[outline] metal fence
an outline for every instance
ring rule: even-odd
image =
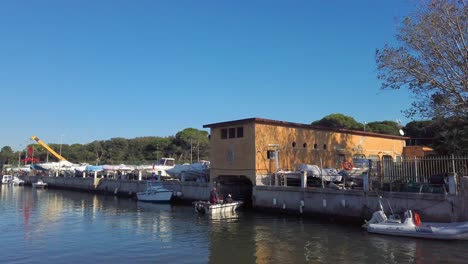
[[[448,173],[455,173],[461,176],[468,176],[468,156],[441,156],[417,157],[405,157],[398,161],[387,160],[381,161],[381,176],[384,182],[409,182],[430,183],[434,176],[440,175],[444,175]]]
[[[363,175],[369,175],[369,189],[375,190],[401,192],[447,193],[449,190],[449,181],[453,181],[455,188],[460,189],[460,181],[456,179],[463,176],[468,176],[468,156],[458,156],[452,155],[450,156],[410,157],[406,157],[396,160],[391,159],[379,161],[364,159],[352,161],[355,168],[359,168],[351,175],[352,171],[347,172],[345,187],[351,186],[353,188],[363,188]],[[292,174],[268,174],[257,175],[257,185],[279,185],[284,186],[287,178],[287,186],[300,186],[300,182],[299,177],[292,177]],[[313,177],[307,177],[307,187],[319,187],[324,185],[316,182],[312,183],[311,180],[318,180]],[[349,185],[347,181],[351,181],[357,185]]]
[[[400,191],[439,192],[445,192],[449,175],[457,175],[455,177],[468,176],[468,156],[457,156],[454,155],[450,156],[409,157],[405,157],[397,161],[391,160],[384,160],[379,162],[371,175],[374,182],[374,188],[393,191]],[[459,185],[459,180],[454,183]]]

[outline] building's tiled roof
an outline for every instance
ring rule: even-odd
[[[404,140],[409,139],[409,137],[398,136],[392,135],[361,131],[356,130],[342,129],[330,128],[312,125],[304,124],[282,121],[273,120],[261,118],[245,118],[247,119],[242,119],[230,121],[209,124],[203,125],[203,128],[215,128],[232,126],[249,123],[253,123],[273,125],[280,126],[297,128],[312,129],[314,130],[325,131],[343,133],[358,135],[369,136],[384,138]]]

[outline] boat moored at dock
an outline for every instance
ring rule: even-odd
[[[173,191],[165,188],[162,186],[161,182],[157,181],[147,181],[147,187],[146,191],[137,193],[137,198],[139,201],[154,202],[170,202],[171,199],[173,195]]]
[[[369,233],[398,236],[445,240],[468,240],[468,222],[438,223],[421,222],[419,214],[410,210],[405,211],[403,222],[398,216],[393,214],[387,217],[380,202],[380,210],[374,212],[372,218],[363,225]]]
[[[17,176],[14,176],[12,181],[10,182],[14,185],[19,185],[17,186],[24,185],[25,181],[21,179]]]
[[[8,184],[12,182],[13,178],[13,176],[11,175],[3,175],[2,178],[2,184]]]
[[[48,184],[42,181],[43,180],[38,180],[37,182],[33,183],[32,182],[32,187],[39,188],[46,188]]]

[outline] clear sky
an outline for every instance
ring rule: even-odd
[[[394,41],[397,22],[414,10],[414,0],[365,1],[267,0],[262,1],[222,0],[205,1],[151,0],[119,0],[41,1],[1,0],[0,5],[0,81],[2,110],[0,147],[9,146],[16,150],[24,148],[34,134],[47,143],[86,143],[118,137],[169,136],[189,127],[200,129],[205,124],[255,117],[308,124],[332,113],[341,113],[353,117],[359,122],[368,122],[400,119],[408,123],[401,111],[409,107],[411,98],[406,90],[382,91],[376,74],[375,50]]]

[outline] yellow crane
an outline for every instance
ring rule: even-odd
[[[45,143],[36,136],[32,136],[31,139],[37,141],[40,145],[46,149],[53,155],[61,161],[67,161],[66,159],[59,154],[57,153]]]

